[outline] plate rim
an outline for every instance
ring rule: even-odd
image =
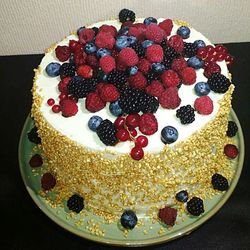
[[[205,222],[215,215],[226,202],[232,194],[239,180],[243,168],[245,151],[244,138],[242,128],[238,118],[234,110],[231,108],[230,114],[231,118],[235,121],[238,127],[238,132],[240,153],[238,161],[237,170],[234,175],[234,177],[230,184],[230,188],[223,195],[221,199],[216,203],[212,209],[198,219],[175,232],[160,236],[156,239],[147,239],[138,241],[136,240],[128,240],[125,242],[121,242],[121,240],[103,238],[95,235],[89,234],[79,230],[79,229],[67,224],[54,214],[48,209],[46,204],[41,202],[37,197],[37,194],[27,185],[28,181],[22,166],[22,138],[24,138],[24,134],[28,123],[31,118],[29,113],[27,117],[23,126],[19,140],[18,149],[18,154],[19,168],[21,175],[22,179],[27,190],[32,199],[42,212],[47,216],[55,223],[61,227],[65,230],[74,234],[82,238],[93,241],[99,243],[116,246],[138,247],[147,246],[165,243],[189,234],[201,226]]]

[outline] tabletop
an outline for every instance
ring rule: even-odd
[[[0,57],[0,85],[1,93],[0,110],[1,120],[0,124],[1,138],[1,157],[2,161],[0,169],[0,191],[1,231],[0,242],[1,249],[23,249],[27,250],[54,249],[119,249],[118,247],[106,246],[77,237],[61,228],[48,218],[34,203],[26,190],[20,174],[18,162],[18,144],[22,128],[31,108],[32,97],[30,91],[34,74],[33,69],[38,66],[43,55],[33,55],[5,56]],[[168,249],[250,249],[250,176],[249,165],[250,129],[248,129],[250,122],[250,110],[249,106],[250,96],[250,43],[233,43],[229,44],[224,44],[228,49],[230,53],[236,57],[236,62],[231,71],[233,75],[233,81],[236,87],[233,97],[233,108],[239,118],[243,131],[246,149],[243,170],[238,184],[232,195],[223,207],[209,220],[196,230],[189,235],[170,242],[144,248],[161,250]]]

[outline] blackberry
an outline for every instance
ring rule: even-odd
[[[167,42],[165,39],[163,40],[162,41],[160,44],[164,51],[167,47],[168,47]]]
[[[136,226],[138,219],[135,213],[131,210],[126,210],[121,216],[121,217],[120,221],[122,226],[127,229],[132,229]]]
[[[37,132],[37,128],[36,126],[32,128],[27,134],[29,141],[36,144],[41,144],[41,138],[39,136]]]
[[[191,215],[198,216],[203,213],[204,213],[204,211],[203,200],[197,197],[193,197],[192,199],[187,202],[187,210]]]
[[[238,130],[237,124],[235,122],[231,121],[229,121],[228,124],[228,128],[226,133],[228,137],[232,137],[235,136]]]
[[[170,60],[172,61],[174,59],[179,57],[180,55],[181,54],[177,53],[175,49],[171,47],[166,47],[164,50],[164,56],[165,58]]]
[[[194,107],[193,109],[191,106],[192,105],[185,105],[187,106],[183,106],[179,108],[176,112],[176,117],[179,118],[182,124],[187,124],[192,123],[195,119]]]
[[[95,37],[96,36],[99,30],[99,28],[97,27],[92,27],[92,29],[95,33]]]
[[[117,87],[119,89],[121,89],[127,81],[127,79],[126,74],[122,71],[114,70],[110,72],[107,76],[107,82],[111,83]]]
[[[151,96],[147,94],[144,92],[143,94],[142,92],[140,103],[140,108],[143,113],[155,113],[157,110],[159,106],[159,102],[158,99],[153,96]]]
[[[196,44],[192,43],[190,43],[184,42],[183,56],[186,57],[190,58],[191,57],[195,56],[197,52],[197,48],[198,49]]]
[[[63,63],[60,68],[59,70],[60,78],[62,79],[68,76],[73,77],[75,75],[76,67],[74,64],[70,63]]]
[[[95,91],[96,84],[97,83],[90,79],[86,79],[86,80],[79,76],[74,76],[70,81],[67,87],[68,93],[72,95],[77,98],[81,98],[85,97],[91,92]]]
[[[119,19],[121,23],[123,23],[127,21],[131,21],[134,22],[135,20],[135,14],[132,10],[126,9],[122,9],[119,13]]]
[[[181,190],[183,191],[179,191],[176,195],[175,197],[178,201],[182,202],[186,202],[188,199],[188,192],[185,190]]]
[[[99,138],[104,144],[108,146],[112,146],[116,144],[118,141],[118,140],[115,135],[117,131],[114,125],[110,120],[106,119],[101,122],[101,124],[97,127],[96,131]]]
[[[145,54],[145,50],[140,42],[136,42],[131,45],[129,47],[135,50],[135,51],[138,56],[139,57],[143,57]]]
[[[223,75],[219,73],[214,73],[209,77],[207,82],[211,90],[217,93],[225,93],[228,89],[231,83],[230,82],[228,78],[227,78]]]
[[[84,207],[84,201],[83,197],[80,196],[76,194],[73,195],[69,198],[67,202],[67,206],[69,209],[70,210],[75,211],[73,212],[79,213]]]
[[[159,74],[155,72],[152,70],[151,71],[150,70],[146,76],[148,84],[152,84],[150,83],[154,80],[160,80],[160,78]]]
[[[219,174],[218,175],[217,173],[213,175],[212,178],[211,182],[213,186],[213,188],[220,191],[224,191],[228,189],[229,187],[227,179],[223,176]]]

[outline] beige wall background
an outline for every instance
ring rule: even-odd
[[[71,31],[76,29],[80,26],[107,19],[118,15],[120,9],[125,8],[133,9],[138,17],[145,17],[150,16],[159,17],[176,18],[188,21],[194,27],[205,35],[214,43],[241,42],[250,41],[250,0],[147,0],[42,0],[38,1],[30,0],[0,0],[0,16],[1,20],[0,24],[0,55],[43,53],[45,48],[49,47],[53,43],[60,40]]]

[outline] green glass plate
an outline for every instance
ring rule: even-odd
[[[41,175],[39,173],[39,169],[34,173],[29,165],[29,161],[31,156],[34,151],[34,144],[29,142],[27,138],[27,134],[33,126],[33,120],[29,117],[26,119],[20,139],[19,146],[19,162],[21,174],[25,185],[32,198],[39,208],[51,219],[56,223],[65,229],[79,236],[96,242],[120,246],[143,246],[157,244],[169,241],[188,234],[192,231],[197,228],[214,215],[223,205],[228,199],[235,188],[240,176],[244,159],[244,141],[241,126],[235,113],[232,109],[229,119],[235,121],[238,126],[239,130],[236,136],[236,144],[240,153],[238,157],[233,160],[233,168],[235,169],[235,173],[228,190],[217,195],[211,200],[204,200],[205,213],[198,217],[194,217],[186,215],[183,216],[183,220],[179,220],[177,224],[172,227],[165,226],[157,221],[155,222],[148,218],[144,217],[143,218],[139,217],[140,224],[126,234],[119,224],[118,222],[109,224],[100,217],[93,214],[89,211],[84,211],[84,213],[71,216],[73,213],[69,213],[65,207],[52,208],[47,202],[39,193],[41,189],[40,182]]]

